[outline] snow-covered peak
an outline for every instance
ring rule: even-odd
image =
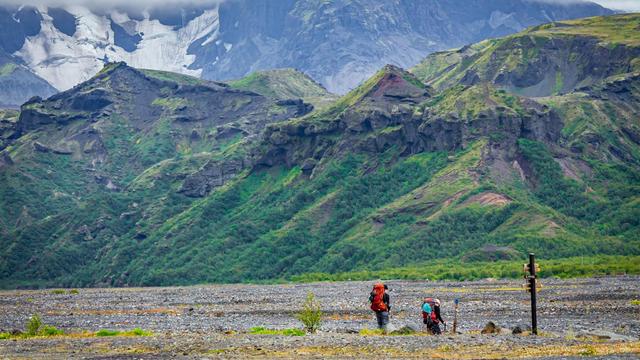
[[[131,19],[127,13],[116,10],[103,14],[98,14],[83,6],[67,6],[63,10],[75,17],[75,32],[70,35],[61,30],[54,17],[49,14],[50,9],[44,6],[38,8],[43,18],[40,31],[36,36],[27,37],[22,48],[15,53],[38,75],[60,90],[66,90],[83,81],[87,80],[101,69],[105,61],[126,61],[130,66],[171,71],[200,77],[201,69],[189,69],[196,56],[188,53],[189,46],[198,39],[215,35],[219,25],[217,4],[212,7],[180,27],[162,24],[159,19],[151,19],[149,12],[144,12],[142,20]]]

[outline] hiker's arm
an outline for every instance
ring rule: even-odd
[[[441,316],[440,309],[439,307],[435,307],[436,317],[440,322],[445,323],[445,321],[443,320]]]

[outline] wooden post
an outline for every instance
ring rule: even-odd
[[[458,308],[459,300],[457,297],[454,301],[455,306],[454,307],[454,317],[453,326],[453,330],[452,330],[454,335],[457,334],[457,322]]]
[[[537,326],[537,311],[536,306],[537,308],[536,300],[537,302],[536,295],[537,291],[536,284],[536,276],[535,257],[534,253],[529,253],[529,271],[530,275],[529,278],[529,282],[531,297],[531,305],[532,327],[532,332],[534,335],[538,335]]]

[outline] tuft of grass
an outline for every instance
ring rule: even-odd
[[[631,302],[631,306],[632,305],[640,306],[640,300],[638,299],[633,299],[635,300],[631,300],[630,304]]]
[[[115,330],[102,329],[95,333],[95,336],[102,337],[112,336],[116,336],[120,334],[120,332]]]
[[[360,335],[365,336],[378,336],[385,335],[384,330],[382,329],[372,329],[364,328],[366,329],[361,329],[359,332]]]
[[[79,294],[79,291],[76,289],[72,289],[67,293],[71,294],[76,295],[74,294]]]
[[[63,289],[55,289],[51,291],[51,294],[58,295],[64,294],[67,292]]]
[[[273,335],[296,336],[305,336],[305,331],[298,329],[293,328],[285,329],[277,330],[279,329],[268,329],[264,327],[254,327],[249,330],[250,334],[259,335]]]
[[[102,329],[96,332],[95,336],[99,337],[122,336],[151,336],[153,332],[143,330],[139,328],[135,328],[135,329],[127,331],[123,331],[106,329]]]
[[[45,324],[40,331],[40,335],[45,336],[55,336],[64,335],[64,331],[53,326],[46,325]]]
[[[9,339],[11,338],[11,334],[7,332],[0,332],[0,340]]]

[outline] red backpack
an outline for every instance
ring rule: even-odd
[[[373,297],[371,301],[371,310],[378,312],[379,311],[388,311],[387,305],[383,302],[384,290],[384,284],[378,283],[374,285],[372,293]]]

